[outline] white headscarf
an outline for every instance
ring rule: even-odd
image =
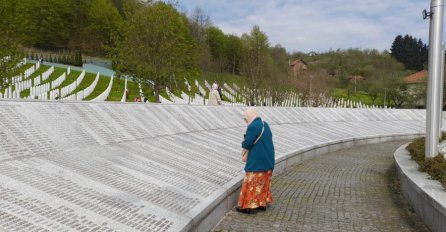
[[[213,83],[212,86],[212,90],[218,90],[218,84],[217,83]]]
[[[258,113],[255,108],[248,108],[243,114],[244,118],[246,121],[247,125],[249,125],[254,119],[258,117]]]

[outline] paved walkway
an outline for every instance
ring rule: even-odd
[[[287,171],[283,174],[274,178],[272,182],[272,189],[274,202],[266,211],[251,215],[240,214],[234,209],[215,227],[215,231],[351,231],[428,231],[417,216],[412,212],[399,191],[396,169],[393,159],[393,152],[405,141],[398,141],[354,147],[350,149],[333,152],[304,162]]]

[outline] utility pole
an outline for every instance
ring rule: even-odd
[[[444,0],[431,0],[431,5],[430,12],[423,11],[423,19],[430,18],[429,43],[429,61],[428,68],[429,76],[427,94],[426,129],[425,154],[425,158],[430,158],[434,157],[438,154],[439,122],[439,108],[441,80],[440,79],[441,74],[442,48],[443,21],[444,9]]]

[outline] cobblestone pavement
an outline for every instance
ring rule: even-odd
[[[245,215],[232,210],[225,217],[214,229],[214,231],[350,231],[428,231],[414,212],[412,212],[399,191],[399,184],[395,165],[393,159],[393,152],[406,141],[397,141],[384,143],[360,146],[326,154],[299,164],[273,179],[272,183],[273,203],[265,212],[259,212],[254,215]]]

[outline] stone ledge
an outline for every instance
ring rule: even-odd
[[[145,231],[150,230],[183,231],[206,231],[212,228],[236,202],[241,181],[243,177],[243,164],[240,160],[240,142],[246,127],[241,116],[245,107],[225,107],[145,104],[135,103],[44,102],[34,101],[0,101],[2,120],[0,126],[0,193],[8,196],[4,208],[7,216],[21,218],[14,221],[0,221],[0,230],[13,231],[25,221],[31,224],[30,228],[44,228],[50,231],[79,230],[86,228],[114,229],[118,231]],[[276,174],[301,161],[330,151],[361,144],[385,141],[396,137],[423,133],[425,125],[423,110],[336,109],[312,108],[275,108],[263,107],[258,109],[261,115],[272,127],[276,149],[277,165]],[[49,217],[46,210],[61,218],[69,214],[71,218],[85,218],[89,221],[72,224]],[[28,217],[31,212],[37,217]],[[36,201],[40,207],[33,207]]]
[[[419,172],[418,169],[419,165],[415,161],[411,160],[410,155],[406,148],[408,144],[405,144],[395,151],[394,156],[396,163],[401,184],[403,195],[429,229],[435,232],[446,231],[446,192],[438,181],[433,180],[425,173]]]

